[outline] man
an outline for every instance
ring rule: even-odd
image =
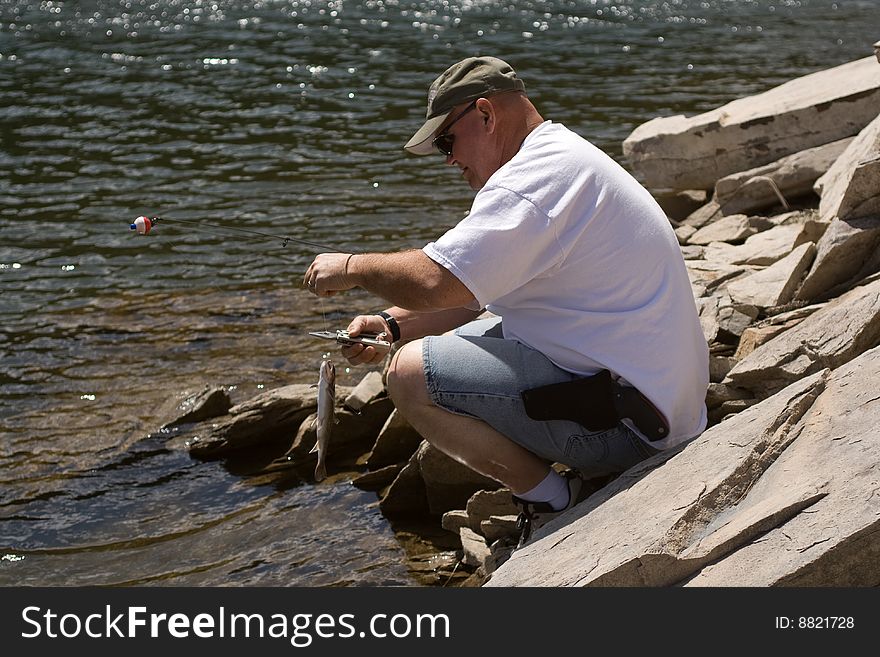
[[[696,436],[705,428],[708,354],[680,249],[667,218],[648,192],[607,155],[560,124],[544,120],[525,94],[524,84],[508,64],[493,57],[475,57],[456,63],[435,80],[429,90],[427,120],[404,148],[418,156],[440,151],[477,193],[468,217],[422,250],[377,254],[320,254],[309,267],[303,283],[318,296],[361,286],[396,305],[379,314],[356,317],[348,327],[351,334],[383,332],[404,344],[395,354],[388,371],[388,391],[400,412],[425,439],[450,456],[510,488],[524,512],[526,539],[533,520],[543,521],[576,504],[586,491],[581,479],[619,473],[643,459]],[[351,363],[376,363],[387,353],[356,344],[342,350]],[[578,474],[557,474],[551,463],[570,465]],[[493,319],[474,321],[484,307],[497,316]]]

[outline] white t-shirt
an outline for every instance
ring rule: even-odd
[[[515,339],[543,353],[558,366],[575,374],[590,375],[604,368],[634,386],[662,412],[670,424],[670,437],[651,444],[665,449],[699,434],[706,426],[705,396],[708,384],[708,352],[680,248],[667,217],[648,192],[608,155],[560,124],[545,121],[528,135],[518,153],[490,177],[476,196],[469,215],[423,251],[454,274],[488,310],[503,317],[504,338]]]

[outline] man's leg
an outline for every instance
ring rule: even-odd
[[[409,423],[431,444],[446,454],[474,470],[505,485],[516,495],[533,489],[545,480],[551,469],[547,462],[506,437],[481,420],[463,415],[456,414],[435,405],[428,394],[422,359],[422,342],[418,340],[404,345],[394,356],[388,374],[388,390],[396,406]]]

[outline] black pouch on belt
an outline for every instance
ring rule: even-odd
[[[534,420],[567,420],[576,422],[590,431],[601,431],[613,428],[624,418],[630,419],[638,430],[651,441],[661,440],[667,437],[670,429],[663,415],[635,388],[620,385],[613,380],[608,370],[603,370],[595,375],[566,382],[543,386],[523,391],[521,395],[527,415]]]

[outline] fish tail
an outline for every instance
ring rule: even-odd
[[[316,467],[314,475],[316,482],[319,482],[326,478],[326,467],[323,462],[319,462]]]

